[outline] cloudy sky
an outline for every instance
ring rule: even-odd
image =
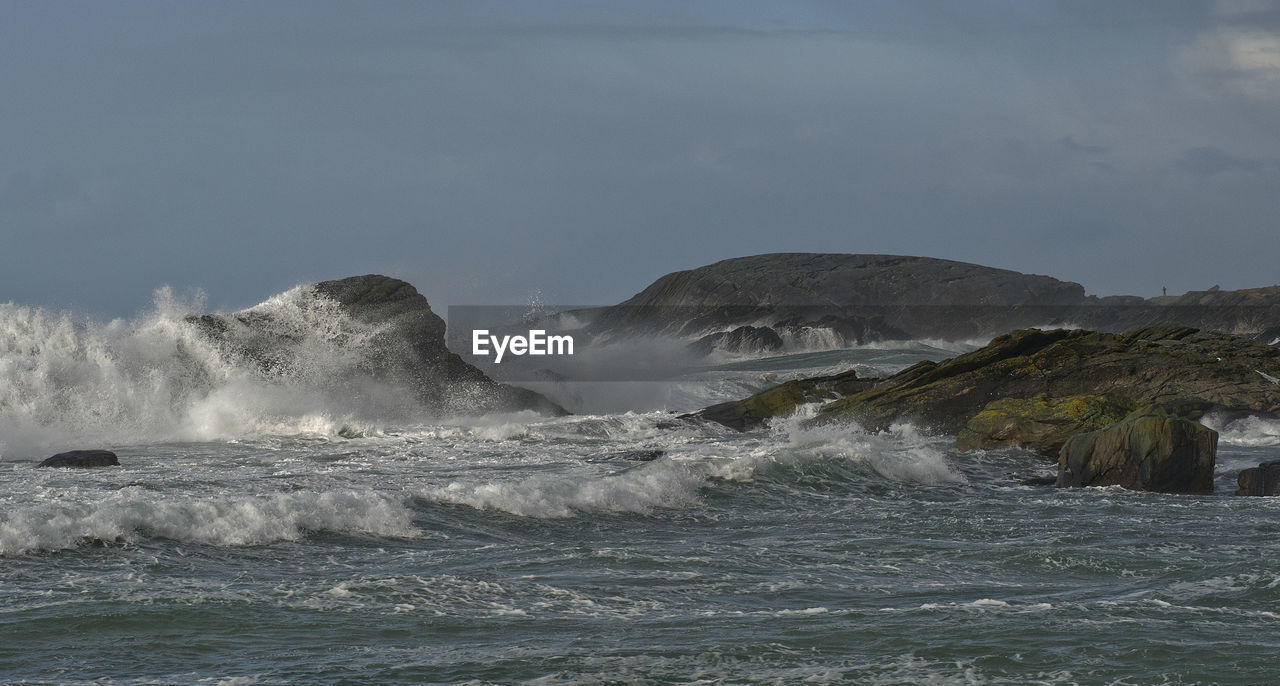
[[[144,310],[157,286],[206,291],[210,308],[241,308],[298,283],[375,271],[409,279],[435,304],[610,303],[628,297],[662,274],[735,256],[778,251],[891,253],[943,257],[1075,280],[1097,295],[1280,284],[1280,1],[872,2],[659,1],[419,2],[5,2],[0,9],[0,300],[118,317]]]

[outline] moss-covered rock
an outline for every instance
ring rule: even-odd
[[[854,369],[836,375],[789,381],[755,394],[743,400],[726,402],[708,407],[698,412],[682,416],[682,418],[712,421],[740,431],[752,430],[761,426],[770,418],[791,416],[800,405],[833,399],[864,390],[879,381],[875,379],[859,379]]]
[[[1030,449],[1049,457],[1056,458],[1061,447],[1073,434],[1101,429],[1123,418],[1135,409],[1125,397],[1112,394],[1085,394],[1054,398],[1043,394],[1032,398],[1004,398],[990,402],[966,424],[957,437],[957,447],[962,450],[987,449],[1013,446]]]
[[[1280,350],[1248,339],[1183,327],[1157,327],[1117,334],[1083,330],[1021,330],[995,338],[985,347],[942,362],[915,364],[868,390],[824,404],[814,422],[856,421],[872,430],[885,428],[894,421],[911,420],[927,430],[958,435],[993,402],[1009,398],[1105,396],[1124,407],[1182,406],[1191,409],[1219,408],[1270,415],[1280,412],[1280,386],[1270,380],[1280,373]],[[984,421],[996,428],[998,405]],[[978,424],[969,431],[980,434],[984,427]],[[1021,441],[1011,432],[1005,440]]]
[[[1211,493],[1218,436],[1216,432],[1190,420],[1160,415],[1136,413],[1102,430],[1078,434],[1067,440],[1059,455],[1058,487],[1075,487],[1116,485],[1133,490],[1173,493]]]

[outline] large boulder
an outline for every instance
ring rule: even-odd
[[[1218,433],[1190,420],[1167,416],[1138,414],[1101,430],[1076,435],[1067,440],[1060,453],[1057,487],[1076,487],[1117,485],[1132,490],[1171,493],[1212,493]]]
[[[328,334],[336,346],[358,338],[363,341],[352,353],[352,361],[343,371],[354,388],[364,378],[406,389],[429,413],[467,414],[530,409],[549,415],[568,414],[562,407],[534,391],[495,382],[445,347],[445,322],[433,312],[426,298],[405,281],[378,275],[366,275],[315,284],[294,295],[302,301],[296,309],[321,313],[326,319],[320,325],[332,329]],[[296,322],[282,321],[277,309],[261,306],[236,313],[190,317],[206,336],[217,343],[227,354],[237,356],[269,376],[290,376],[309,365],[304,340],[309,333]]]
[[[42,467],[86,468],[113,466],[120,466],[116,453],[106,450],[74,450],[53,455],[36,465]]]
[[[1237,477],[1238,489],[1234,494],[1245,496],[1275,496],[1280,495],[1280,460],[1260,464],[1259,466],[1242,470]]]

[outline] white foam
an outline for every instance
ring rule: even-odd
[[[465,505],[480,509],[491,509],[534,518],[566,518],[585,512],[626,513],[648,513],[658,508],[681,508],[699,503],[698,491],[705,478],[678,461],[661,460],[630,469],[620,473],[591,478],[572,475],[538,476],[516,481],[473,482],[455,481],[444,486],[425,490],[420,495],[429,500]]]
[[[85,540],[134,541],[140,536],[161,537],[184,542],[224,546],[256,545],[285,540],[296,540],[309,531],[328,531],[399,537],[415,537],[420,534],[411,521],[411,512],[403,503],[378,493],[356,491],[298,492],[266,496],[204,498],[166,495],[132,485],[96,498],[65,498],[8,508],[0,516],[0,555],[18,555],[39,550],[55,550],[75,547]]]
[[[309,287],[298,287],[238,314],[256,322],[252,328],[231,317],[222,318],[228,328],[221,343],[210,341],[187,315],[200,309],[200,302],[181,303],[167,288],[157,291],[153,311],[134,321],[117,320],[101,324],[35,308],[0,303],[0,458],[32,459],[69,445],[105,446],[176,440],[215,440],[257,435],[336,434],[343,426],[370,417],[399,418],[421,410],[406,392],[378,383],[361,371],[370,344],[380,329],[358,323],[343,315],[339,304],[319,296]],[[251,352],[265,328],[273,336],[265,359],[255,359]]]
[[[1222,417],[1212,415],[1204,417],[1200,422],[1219,432],[1219,440],[1221,444],[1240,446],[1273,446],[1280,445],[1280,419],[1275,419],[1256,416],[1246,417],[1227,422]]]

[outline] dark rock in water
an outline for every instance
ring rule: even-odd
[[[497,383],[447,349],[445,342],[445,322],[431,310],[429,303],[411,284],[377,274],[316,283],[307,297],[315,298],[315,309],[334,302],[354,324],[367,326],[369,339],[358,352],[359,359],[347,373],[353,378],[333,380],[357,386],[361,376],[407,390],[430,412],[466,414],[531,409],[551,416],[568,414],[564,409],[535,391]],[[188,318],[226,351],[258,367],[266,376],[287,376],[308,362],[298,342],[308,333],[274,320],[270,311],[253,309],[226,315],[206,315]],[[362,332],[341,332],[348,338]]]
[[[113,452],[105,450],[73,450],[54,455],[41,462],[38,466],[45,467],[90,468],[95,467],[119,466],[117,455]]]
[[[1239,473],[1237,481],[1239,487],[1234,495],[1249,496],[1275,496],[1280,495],[1280,460],[1260,464],[1258,467],[1246,468]]]
[[[757,393],[745,399],[713,405],[697,412],[681,416],[680,418],[711,421],[724,425],[739,431],[746,431],[758,428],[766,421],[775,417],[784,417],[793,414],[799,405],[835,399],[863,391],[877,384],[878,379],[859,379],[854,369],[835,375],[790,381]]]
[[[723,352],[741,354],[755,354],[781,351],[784,344],[782,339],[772,328],[751,326],[742,326],[730,331],[713,333],[699,339],[688,346],[691,351],[699,355],[708,355],[714,352]]]
[[[1137,414],[1104,429],[1072,436],[1061,449],[1057,487],[1078,487],[1118,485],[1131,490],[1171,493],[1212,493],[1214,468],[1218,433],[1190,420],[1165,416]]]
[[[1018,479],[1018,483],[1025,486],[1034,487],[1052,487],[1056,485],[1057,481],[1057,476],[1032,476]]]
[[[1069,435],[1094,429],[1128,408],[1153,409],[1165,414],[1195,418],[1209,410],[1220,409],[1274,416],[1280,411],[1280,386],[1263,375],[1280,371],[1280,350],[1245,338],[1182,327],[1160,327],[1115,334],[1083,330],[1023,330],[1000,336],[982,348],[939,363],[919,362],[869,389],[823,405],[814,422],[855,421],[870,430],[883,430],[895,421],[909,420],[928,430],[962,436],[961,444],[969,448],[990,445],[1024,445],[1047,455]]]
[[[652,461],[664,456],[667,451],[659,449],[651,449],[649,450],[631,450],[604,454],[590,458],[586,461],[596,463],[617,460],[625,461],[642,462]]]

